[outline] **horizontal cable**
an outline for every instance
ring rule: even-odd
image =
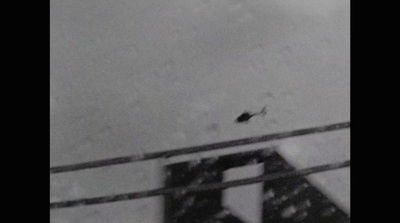
[[[56,202],[50,203],[50,209],[57,209],[71,207],[92,205],[106,203],[130,200],[162,195],[173,194],[185,194],[189,193],[213,190],[220,190],[232,187],[236,187],[250,184],[275,181],[305,176],[315,173],[338,169],[350,166],[350,160],[341,162],[328,164],[297,170],[286,172],[280,172],[272,174],[255,177],[236,180],[220,183],[215,183],[199,185],[194,185],[178,187],[154,189],[140,192],[136,192],[92,198],[88,198],[73,200]]]
[[[189,147],[166,151],[153,152],[136,155],[126,156],[115,158],[106,159],[79,163],[75,164],[52,167],[50,169],[50,174],[60,173],[100,167],[129,163],[165,157],[164,158],[181,155],[214,150],[226,148],[264,142],[292,137],[325,132],[338,130],[348,128],[350,128],[350,122],[343,122],[322,126],[316,127],[270,134],[259,136],[240,139],[197,146]]]

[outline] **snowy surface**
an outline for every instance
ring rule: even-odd
[[[230,188],[223,191],[222,198],[222,202],[223,206],[229,210],[242,220],[249,223],[262,223],[263,197],[263,183],[258,183],[256,184],[249,185],[238,187]],[[256,177],[262,175],[264,171],[264,164],[257,164],[241,167],[233,168],[224,172],[224,181],[237,180],[252,177]]]
[[[149,0],[50,0],[50,129],[50,162],[52,166],[146,152],[168,150],[180,147],[215,142],[350,120],[350,0]],[[51,201],[136,191],[160,186],[158,162],[153,161],[51,176]],[[157,198],[51,211],[51,223],[100,222],[125,222],[156,223],[162,211]],[[349,130],[277,142],[283,155],[296,167],[304,167],[350,158]],[[311,179],[345,209],[349,207],[349,170],[345,169],[317,175]],[[268,112],[265,117],[255,117],[247,124],[234,123],[235,118],[245,110],[258,111],[266,104]]]

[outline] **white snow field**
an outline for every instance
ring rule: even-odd
[[[142,153],[167,150],[328,124],[350,120],[350,0],[344,0],[96,0],[50,0],[50,165],[54,166]],[[52,201],[99,196],[152,189],[162,187],[163,174],[161,169],[167,160],[153,160],[143,162],[51,175],[50,196]],[[332,132],[275,141],[257,145],[239,147],[229,151],[239,151],[275,145],[283,157],[295,167],[301,168],[350,159],[350,130]],[[162,223],[162,197],[151,198],[105,204],[50,210],[51,223]],[[350,214],[350,168],[312,175],[307,178],[345,212]],[[234,123],[236,117],[246,110],[258,112],[266,104],[268,113],[265,117],[255,116],[247,123]],[[215,153],[205,153],[191,156],[207,156]]]

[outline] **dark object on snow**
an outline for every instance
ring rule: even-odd
[[[267,223],[346,223],[350,222],[350,217],[336,206],[333,202],[309,182],[306,177],[302,177],[282,179],[263,183],[260,189],[249,193],[258,193],[264,198],[257,208],[261,211],[258,222]],[[191,185],[217,184],[224,182],[224,172],[234,168],[248,167],[254,165],[262,165],[263,176],[273,175],[282,172],[290,172],[296,169],[288,163],[272,147],[259,150],[207,158],[171,164],[165,166],[166,175],[165,188],[185,187]],[[224,189],[218,189],[193,193],[189,192],[185,193],[169,194],[165,194],[164,207],[164,223],[250,223],[242,219],[238,209],[233,209],[224,206]]]
[[[240,123],[241,122],[247,122],[250,118],[254,116],[254,114],[250,114],[249,112],[246,112],[242,113],[238,118],[237,116],[236,122]]]
[[[241,115],[237,117],[235,122],[239,123],[244,122],[246,122],[250,120],[253,116],[260,115],[265,116],[267,112],[266,111],[266,106],[264,106],[262,110],[260,112],[256,113],[251,113],[246,111],[241,114]]]

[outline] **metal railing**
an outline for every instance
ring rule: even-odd
[[[193,193],[211,190],[221,190],[232,187],[236,187],[255,183],[277,181],[292,178],[301,177],[312,174],[322,172],[348,167],[350,167],[350,159],[345,161],[323,165],[297,170],[280,172],[272,174],[219,183],[204,184],[181,187],[162,188],[150,190],[91,198],[86,198],[55,202],[50,202],[50,209],[55,209],[80,206],[85,205],[91,205],[114,202],[137,199],[156,196],[185,192],[186,193]],[[114,158],[53,167],[50,168],[50,174],[62,173],[87,169],[130,163],[160,158],[165,158],[194,153],[230,148],[234,147],[288,138],[345,129],[350,128],[350,122],[342,122],[333,124],[310,128],[301,129],[246,138],[216,143],[198,146],[189,147],[166,151],[146,153],[139,155],[126,156]]]

